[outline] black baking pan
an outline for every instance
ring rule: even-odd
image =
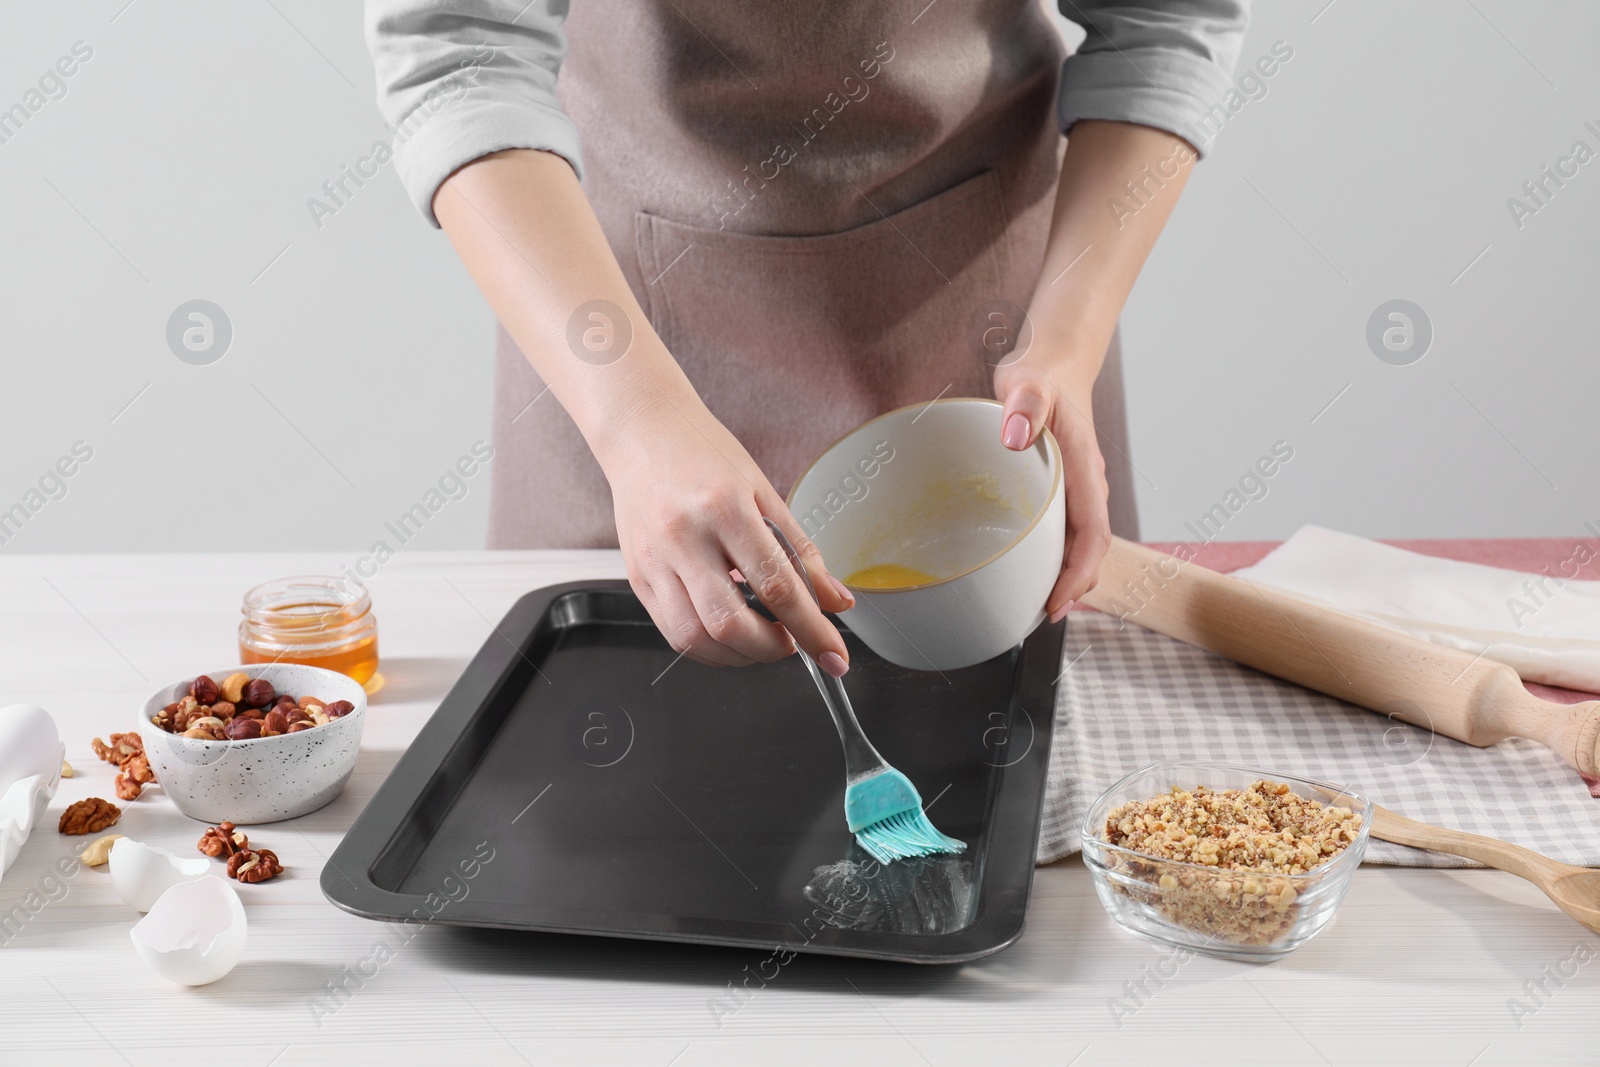
[[[839,738],[819,694],[798,659],[741,668],[708,668],[673,652],[624,581],[569,583],[527,593],[506,615],[349,831],[321,874],[322,891],[337,906],[372,919],[665,940],[930,963],[961,962],[999,951],[1020,936],[1033,873],[1064,624],[1042,624],[1024,644],[986,663],[945,673],[908,670],[882,661],[845,629],[852,667],[845,681],[861,723],[884,757],[916,782],[934,824],[969,844],[964,854],[878,866],[856,846],[843,814],[844,773]]]

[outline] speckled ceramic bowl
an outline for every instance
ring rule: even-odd
[[[354,706],[350,714],[313,729],[274,737],[237,741],[215,741],[187,738],[161,730],[150,719],[157,711],[187,694],[192,677],[165,687],[150,696],[141,709],[138,730],[162,791],[187,816],[210,823],[228,820],[241,825],[275,822],[307,814],[328,804],[341,792],[356,763],[368,703],[362,686],[342,674],[319,668],[289,664],[228,666],[203,672],[218,682],[238,670],[271,682],[278,692],[330,701],[347,700]]]

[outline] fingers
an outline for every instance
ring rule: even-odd
[[[751,661],[776,662],[794,653],[794,643],[783,627],[769,622],[750,609],[728,573],[727,562],[715,546],[707,545],[704,556],[695,565],[681,569],[679,575],[706,637],[711,641]]]
[[[784,502],[773,493],[768,500],[765,493],[759,502],[764,514],[776,523],[799,554],[811,578],[824,611],[835,613],[844,612],[855,605],[855,597],[828,570],[820,552],[792,515]]]
[[[696,605],[677,574],[670,571],[658,571],[648,580],[630,576],[633,586],[657,627],[676,651],[698,662],[716,666],[743,666],[754,662],[753,658],[723,644],[712,637]],[[740,606],[742,613],[760,619],[745,609],[741,599]]]
[[[724,532],[724,543],[729,555],[758,597],[792,636],[795,642],[816,660],[822,668],[836,678],[848,671],[848,654],[841,633],[824,615],[789,562],[780,545],[757,516],[754,522],[737,523]],[[814,573],[813,584],[819,584]],[[819,600],[824,591],[819,587]]]
[[[1001,425],[1002,442],[1009,450],[1020,451],[1032,446],[1043,428],[1050,423],[1053,406],[1048,388],[1039,381],[1025,379],[1012,388],[1005,398]]]
[[[1104,474],[1104,463],[1091,426],[1079,415],[1073,428],[1062,441],[1068,534],[1062,571],[1046,603],[1046,610],[1052,621],[1059,621],[1076,601],[1095,586],[1101,562],[1111,542],[1107,503],[1108,489]]]
[[[1069,591],[1072,580],[1067,573],[1064,562],[1063,567],[1047,599],[1045,611],[1050,622],[1058,622],[1068,614],[1076,600]]]
[[[1058,622],[1078,599],[1095,586],[1101,562],[1111,542],[1104,465],[1085,397],[1081,408],[1065,397],[1058,402],[1048,382],[1023,376],[1011,385],[1004,398],[1001,435],[1004,446],[1016,451],[1030,447],[1046,425],[1054,430],[1062,450],[1068,528],[1061,572],[1045,604],[1050,620]]]

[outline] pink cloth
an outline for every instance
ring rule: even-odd
[[[1388,540],[1384,543],[1421,554],[1535,573],[1553,559],[1567,559],[1575,539],[1542,538],[1538,539],[1488,539]],[[1230,573],[1258,562],[1280,542],[1213,542],[1196,548],[1193,561],[1213,570]],[[1524,682],[1529,692],[1564,705],[1600,698],[1600,694],[1585,693]],[[1573,577],[1600,580],[1600,552]],[[1592,796],[1600,799],[1600,779],[1583,776]],[[1151,547],[1170,553],[1180,542],[1151,542]]]

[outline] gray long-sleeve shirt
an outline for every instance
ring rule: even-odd
[[[578,129],[563,111],[555,87],[565,50],[565,0],[366,0],[366,31],[376,68],[380,111],[395,130],[395,167],[413,201],[426,218],[437,226],[430,203],[439,185],[456,169],[488,153],[513,148],[541,149],[561,155],[582,175],[582,153]],[[1059,0],[1063,16],[1085,28],[1086,40],[1063,64],[1057,112],[1063,132],[1082,119],[1125,121],[1171,131],[1204,148],[1195,134],[1235,88],[1230,79],[1247,23],[1249,0]]]

